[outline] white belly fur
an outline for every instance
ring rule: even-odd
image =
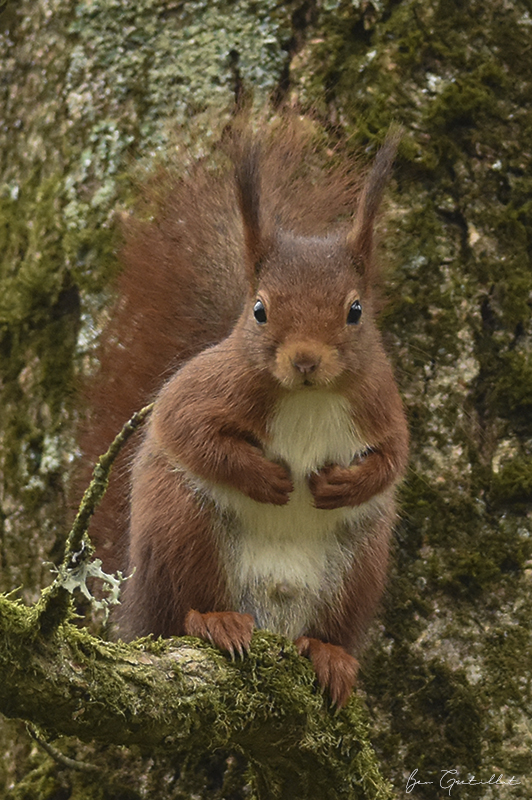
[[[346,522],[354,522],[376,512],[380,497],[358,507],[323,510],[315,508],[307,482],[308,474],[329,462],[348,466],[356,455],[367,449],[352,423],[347,401],[341,395],[322,389],[293,391],[280,402],[269,428],[270,442],[265,454],[273,460],[281,459],[289,465],[295,488],[285,506],[256,502],[233,488],[209,485],[207,491],[224,514],[223,530],[220,543],[226,550],[228,589],[236,609],[254,614],[257,624],[293,638],[303,634],[317,617],[317,605],[332,600],[352,559],[357,542],[346,539]]]

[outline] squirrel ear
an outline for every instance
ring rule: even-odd
[[[402,134],[401,126],[393,125],[388,132],[384,144],[377,154],[376,158],[362,189],[353,227],[347,238],[347,243],[356,259],[366,265],[370,264],[373,247],[373,231],[374,223],[393,163]]]
[[[251,133],[245,132],[239,136],[233,151],[234,175],[238,202],[243,222],[248,273],[252,283],[256,282],[260,268],[260,264],[269,246],[270,237],[266,234],[261,217],[261,160],[262,148],[259,140],[252,138]]]

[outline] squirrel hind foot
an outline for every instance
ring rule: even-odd
[[[237,653],[242,659],[245,652],[249,650],[254,626],[254,621],[252,615],[229,611],[201,613],[195,610],[190,610],[186,616],[184,626],[186,635],[194,636],[208,642],[222,650],[227,651],[233,660]]]
[[[314,668],[321,688],[328,691],[333,705],[339,710],[346,704],[356,684],[359,663],[357,659],[347,653],[342,647],[328,643],[323,642],[317,639],[303,636],[294,641],[300,654],[310,659]]]

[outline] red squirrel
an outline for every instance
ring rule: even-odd
[[[132,464],[128,564],[132,576],[125,584],[118,628],[122,637],[192,635],[208,641],[234,656],[248,650],[254,625],[293,639],[299,652],[311,660],[319,682],[337,706],[344,706],[356,681],[359,649],[382,595],[386,579],[390,536],[395,517],[394,488],[407,465],[408,435],[403,407],[375,320],[379,272],[374,255],[374,223],[396,151],[398,134],[389,134],[363,184],[351,225],[324,231],[322,225],[353,201],[347,172],[302,178],[306,159],[291,158],[297,136],[280,132],[271,145],[245,131],[233,137],[232,175],[219,177],[200,165],[187,178],[179,180],[151,221],[137,223],[125,246],[125,260],[132,262],[134,277],[120,315],[130,323],[121,327],[132,344],[138,335],[151,337],[145,362],[161,360],[153,324],[163,328],[165,359],[174,348],[176,370],[156,394],[154,408]],[[143,307],[150,325],[129,315],[132,301]],[[152,262],[159,285],[149,287]],[[139,383],[132,367],[132,394]],[[127,340],[122,346],[123,363],[127,363]],[[145,283],[137,285],[143,269]]]

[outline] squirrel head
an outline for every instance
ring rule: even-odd
[[[235,180],[239,205],[243,221],[249,295],[238,326],[243,328],[248,356],[259,366],[268,370],[284,388],[323,387],[341,388],[343,383],[368,370],[375,359],[379,360],[380,338],[375,322],[374,297],[378,275],[373,255],[373,232],[374,224],[399,141],[399,132],[393,129],[379,152],[363,186],[351,228],[346,232],[324,236],[301,236],[275,229],[272,221],[261,218],[260,144],[250,139],[243,143],[235,163]]]

